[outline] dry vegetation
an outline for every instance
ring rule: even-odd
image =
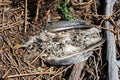
[[[120,22],[120,0],[117,0],[115,5],[114,8],[113,14],[109,19],[108,17],[104,15],[104,8],[105,3],[98,0],[82,0],[85,2],[80,1],[82,2],[77,2],[77,3],[73,0],[66,2],[67,7],[61,7],[66,9],[62,10],[60,9],[61,5],[61,0],[0,0],[0,35],[3,37],[0,37],[0,80],[4,79],[7,80],[70,80],[71,74],[73,70],[74,65],[62,66],[52,66],[48,64],[44,63],[44,62],[40,57],[41,52],[39,52],[39,51],[35,53],[31,51],[30,51],[26,48],[22,48],[16,49],[16,46],[25,42],[29,37],[40,33],[41,30],[49,23],[53,23],[60,20],[82,19],[91,23],[93,25],[97,25],[99,29],[106,30],[110,30],[111,32],[111,29],[107,29],[104,27],[104,23],[107,19],[108,20],[115,26],[114,31],[112,30],[115,34],[116,39],[115,39],[117,46],[116,51],[117,49],[117,59],[120,59],[120,38],[119,34]],[[107,80],[108,78],[108,66],[106,58],[105,47],[107,46],[103,46],[96,49],[95,49],[94,53],[86,62],[80,63],[78,63],[82,65],[77,66],[77,68],[81,68],[80,73],[78,73],[78,77],[82,80]]]

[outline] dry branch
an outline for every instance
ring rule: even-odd
[[[116,60],[116,48],[115,50],[116,46],[115,48],[116,45],[115,44],[114,33],[113,33],[109,31],[107,31],[107,51],[108,65],[109,70],[108,71],[109,76],[109,80],[119,80],[118,77],[118,68],[115,62]],[[106,0],[107,5],[106,3],[106,9],[105,13],[108,17],[112,15],[113,9],[114,3],[115,5],[116,0]],[[111,23],[107,21],[105,24],[106,27],[108,28],[112,28],[113,30],[113,26],[110,24]]]

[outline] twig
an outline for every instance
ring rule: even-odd
[[[1,28],[0,27],[0,32],[2,32],[8,29],[10,29],[16,27],[18,25],[23,24],[23,21],[21,20],[14,23],[13,23],[6,24],[10,26],[5,26]]]
[[[27,0],[25,0],[25,31],[26,33],[27,23]]]
[[[5,73],[2,77],[4,79],[8,74],[12,68],[11,66]]]
[[[46,14],[43,18],[43,20],[45,20],[49,14],[50,12],[50,11],[49,9],[46,13]]]
[[[74,0],[71,0],[72,5],[75,6],[76,6],[80,5],[78,6],[83,5],[91,4],[92,2],[92,0],[88,1],[89,2],[81,3],[82,2],[75,3]]]
[[[99,78],[98,71],[98,64],[100,64],[96,62],[95,57],[96,56],[93,56],[95,69],[96,76],[96,80],[99,80],[100,76]]]
[[[53,80],[53,78],[60,74],[68,69],[72,67],[72,65],[69,66],[61,71],[60,72],[56,72],[58,73],[56,74],[47,80]]]
[[[113,33],[117,33],[112,29],[99,26],[97,26],[97,28],[105,30],[110,31]]]
[[[38,0],[37,5],[37,7],[35,19],[35,24],[37,22],[39,15],[40,5],[40,1],[42,0]]]
[[[99,15],[97,13],[97,5],[96,7],[97,3],[96,5],[96,0],[94,0],[95,11],[95,15]]]
[[[33,73],[30,73],[22,74],[10,75],[6,77],[8,78],[12,78],[24,76],[33,76],[43,74],[49,74],[53,75],[55,73],[53,72],[37,72]]]
[[[32,64],[43,54],[46,50],[48,48],[45,48],[34,60],[30,63]]]
[[[118,77],[119,79],[118,74],[118,69],[117,65],[115,61],[116,61],[116,51],[115,47],[116,49],[115,45],[116,47],[114,37],[114,33],[113,33],[109,31],[105,32],[107,33],[107,53],[108,61],[108,65],[109,71],[108,69],[109,80],[119,80]],[[113,7],[116,1],[117,0],[106,0],[106,10],[105,14],[108,16],[111,16],[112,15]],[[110,24],[111,23],[107,21],[105,24],[106,27],[108,28],[112,28],[113,30],[113,26]]]
[[[112,14],[112,16],[116,15],[119,11],[120,13],[120,9],[118,10]]]
[[[4,17],[5,19],[4,14],[5,5],[4,4],[3,8],[2,12],[3,10],[2,19],[2,29],[4,26]],[[3,1],[4,3],[4,0]]]

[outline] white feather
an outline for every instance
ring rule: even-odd
[[[63,52],[70,54],[71,53],[79,49],[79,47],[76,47],[69,44],[65,44],[64,49],[63,47]]]

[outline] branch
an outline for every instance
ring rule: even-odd
[[[107,33],[107,51],[108,65],[109,71],[108,69],[109,73],[108,71],[109,79],[110,80],[119,80],[118,75],[118,68],[116,62],[116,46],[115,48],[116,45],[115,44],[114,33],[113,33],[109,31],[105,32]],[[105,13],[108,17],[112,15],[113,7],[116,1],[117,0],[106,0],[107,5],[106,3],[106,9]],[[110,22],[107,21],[105,24],[106,27],[109,28],[113,29],[113,27],[110,23]]]

